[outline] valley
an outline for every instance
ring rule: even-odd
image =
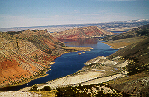
[[[32,30],[34,31],[28,30],[24,30],[26,31],[12,32],[2,32],[0,33],[1,35],[0,39],[1,41],[0,48],[1,46],[0,55],[0,71],[0,84],[1,82],[0,88],[12,86],[21,85],[30,82],[30,81],[40,77],[47,76],[46,72],[47,72],[53,63],[53,62],[56,58],[61,56],[62,54],[67,53],[71,51],[85,50],[87,49],[88,50],[91,48],[80,48],[75,49],[75,47],[71,48],[68,50],[64,48],[65,46],[64,44],[52,36],[45,30]]]
[[[149,42],[148,33],[149,25],[145,25],[140,27],[132,29],[126,32],[115,35],[112,33],[101,30],[99,28],[92,26],[79,28],[68,30],[62,32],[49,34],[42,31],[37,33],[27,30],[26,32],[22,32],[18,34],[11,35],[12,33],[5,33],[1,33],[1,39],[3,44],[1,52],[1,57],[3,58],[1,68],[5,70],[1,73],[6,75],[5,71],[6,72],[10,71],[14,73],[19,71],[16,70],[27,70],[36,74],[37,70],[44,71],[44,67],[47,68],[47,64],[49,64],[56,58],[60,56],[65,53],[79,51],[85,51],[93,48],[87,47],[83,48],[79,47],[66,47],[63,42],[59,41],[58,39],[62,40],[63,39],[70,39],[75,40],[79,38],[89,38],[97,36],[106,36],[98,40],[102,41],[106,41],[104,43],[110,46],[115,49],[120,49],[112,54],[108,56],[98,56],[95,58],[91,59],[84,63],[86,65],[82,69],[73,74],[53,80],[49,81],[44,84],[36,84],[32,86],[19,90],[21,91],[25,91],[39,94],[44,95],[51,95],[51,93],[55,95],[63,96],[74,95],[86,95],[86,97],[102,95],[131,96],[137,96],[148,95],[149,93],[148,91],[149,83],[148,79],[149,75],[148,70],[149,72],[149,52]],[[3,79],[1,83],[7,81],[5,82],[11,83],[10,81],[15,82],[14,77],[11,78],[2,76]],[[24,66],[23,63],[31,64],[27,67],[21,68]],[[26,75],[28,77],[33,73],[25,74],[21,72],[19,74]],[[23,48],[28,48],[29,44],[31,51]],[[17,65],[8,65],[11,63]],[[13,55],[9,55],[10,51]],[[21,66],[17,63],[22,63]],[[25,58],[20,55],[23,54],[22,56],[26,56]],[[91,32],[91,34],[85,34]],[[5,60],[3,57],[7,57]],[[15,75],[16,77],[21,75]],[[21,57],[20,60],[19,62],[19,57]],[[31,54],[33,52],[34,56]],[[46,94],[42,94],[46,92],[47,90]],[[37,35],[39,35],[37,39]],[[23,39],[23,41],[19,40]],[[25,46],[27,43],[27,47]]]

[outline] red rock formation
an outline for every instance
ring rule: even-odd
[[[97,37],[101,37],[105,35],[111,35],[114,33],[108,32],[107,32],[95,26],[90,26],[88,27],[76,28],[64,31],[62,31],[58,33],[54,33],[52,34],[53,36],[58,38],[59,39],[71,39],[84,38]]]
[[[32,74],[29,72],[28,72],[22,68],[18,62],[15,61],[17,60],[11,59],[9,60],[5,58],[4,57],[2,62],[0,62],[0,79],[1,87],[3,87],[5,85],[11,84],[15,82],[19,83],[20,82],[21,83],[23,79],[24,78],[28,78],[33,75],[34,74]]]
[[[45,75],[41,72],[44,70],[45,71],[51,66],[49,66],[51,62],[52,61],[63,53],[64,53],[64,50],[60,46],[64,44],[60,42],[59,41],[44,30],[37,30],[33,31],[27,30],[26,31],[22,31],[18,33],[14,32],[8,32],[10,33],[4,32],[0,33],[0,77],[0,88],[11,85],[15,85],[20,84],[27,81],[32,79],[38,76]],[[58,52],[56,55],[55,52]]]

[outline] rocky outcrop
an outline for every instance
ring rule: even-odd
[[[50,63],[56,58],[64,53],[66,51],[61,47],[65,45],[64,44],[60,42],[55,38],[48,33],[47,32],[46,30],[33,30],[35,31],[25,30],[27,31],[11,32],[1,32],[0,35],[0,80],[0,88],[7,86],[17,85],[20,84],[24,84],[24,83],[34,79],[34,78],[45,75],[45,73],[50,67]]]
[[[148,58],[149,54],[149,48],[148,50],[149,44],[149,37],[145,39],[144,40],[137,43],[132,44],[124,48],[119,50],[113,54],[108,57],[111,58],[118,56],[124,56],[122,57],[126,60],[129,60],[129,65],[128,63],[127,70],[128,70],[130,74],[134,74],[139,73],[145,70],[148,70],[149,64],[149,56]]]
[[[146,39],[142,40],[137,43],[136,43],[129,45],[126,47],[119,50],[110,56],[104,57],[99,56],[86,62],[85,64],[90,68],[88,69],[95,68],[94,71],[97,71],[99,67],[98,64],[105,65],[110,65],[110,67],[114,66],[114,69],[120,69],[121,74],[126,75],[125,77],[120,77],[113,80],[108,81],[104,84],[108,84],[111,87],[115,89],[120,91],[121,93],[125,93],[134,96],[138,96],[147,97],[144,95],[148,95],[149,94],[148,90],[149,84],[149,56],[149,37],[146,37]],[[102,80],[100,79],[101,80],[96,79],[97,81],[97,83],[96,82],[95,80],[94,83],[91,83],[91,81],[86,84],[97,84],[99,82]],[[130,39],[125,39],[125,41],[128,41]],[[101,65],[100,68],[102,67]],[[104,70],[106,70],[105,68]],[[110,74],[112,74],[111,72]]]
[[[58,38],[59,39],[71,39],[84,38],[99,37],[101,37],[107,35],[113,35],[113,33],[111,32],[107,32],[102,29],[97,27],[98,26],[90,26],[88,27],[76,28],[63,31],[62,31],[58,33],[56,32],[51,34],[54,36]]]
[[[136,28],[134,28],[124,33],[120,33],[119,35],[114,35],[101,38],[101,40],[108,41],[112,41],[113,39],[113,41],[121,39],[131,38],[143,36],[149,36],[149,24],[145,25],[144,25],[140,27]]]

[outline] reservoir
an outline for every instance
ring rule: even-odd
[[[28,86],[33,86],[31,85],[37,84],[46,83],[46,82],[57,78],[66,76],[74,73],[81,69],[85,66],[84,63],[91,59],[92,59],[98,56],[108,56],[117,51],[119,49],[113,49],[109,46],[103,43],[96,38],[88,38],[90,39],[85,39],[69,40],[60,40],[64,42],[66,46],[75,47],[92,47],[91,51],[85,51],[85,53],[78,55],[78,53],[84,52],[84,51],[74,52],[63,54],[62,56],[55,59],[55,64],[53,64],[48,72],[47,71],[48,76],[39,78],[32,81],[26,84],[20,86],[8,87],[3,89],[3,90],[12,91],[16,91]]]

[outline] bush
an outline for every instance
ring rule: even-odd
[[[31,91],[37,91],[37,87],[38,88],[36,84],[35,85],[34,84],[30,90]]]
[[[43,91],[51,91],[51,88],[48,86],[44,86],[44,88],[40,90]]]

